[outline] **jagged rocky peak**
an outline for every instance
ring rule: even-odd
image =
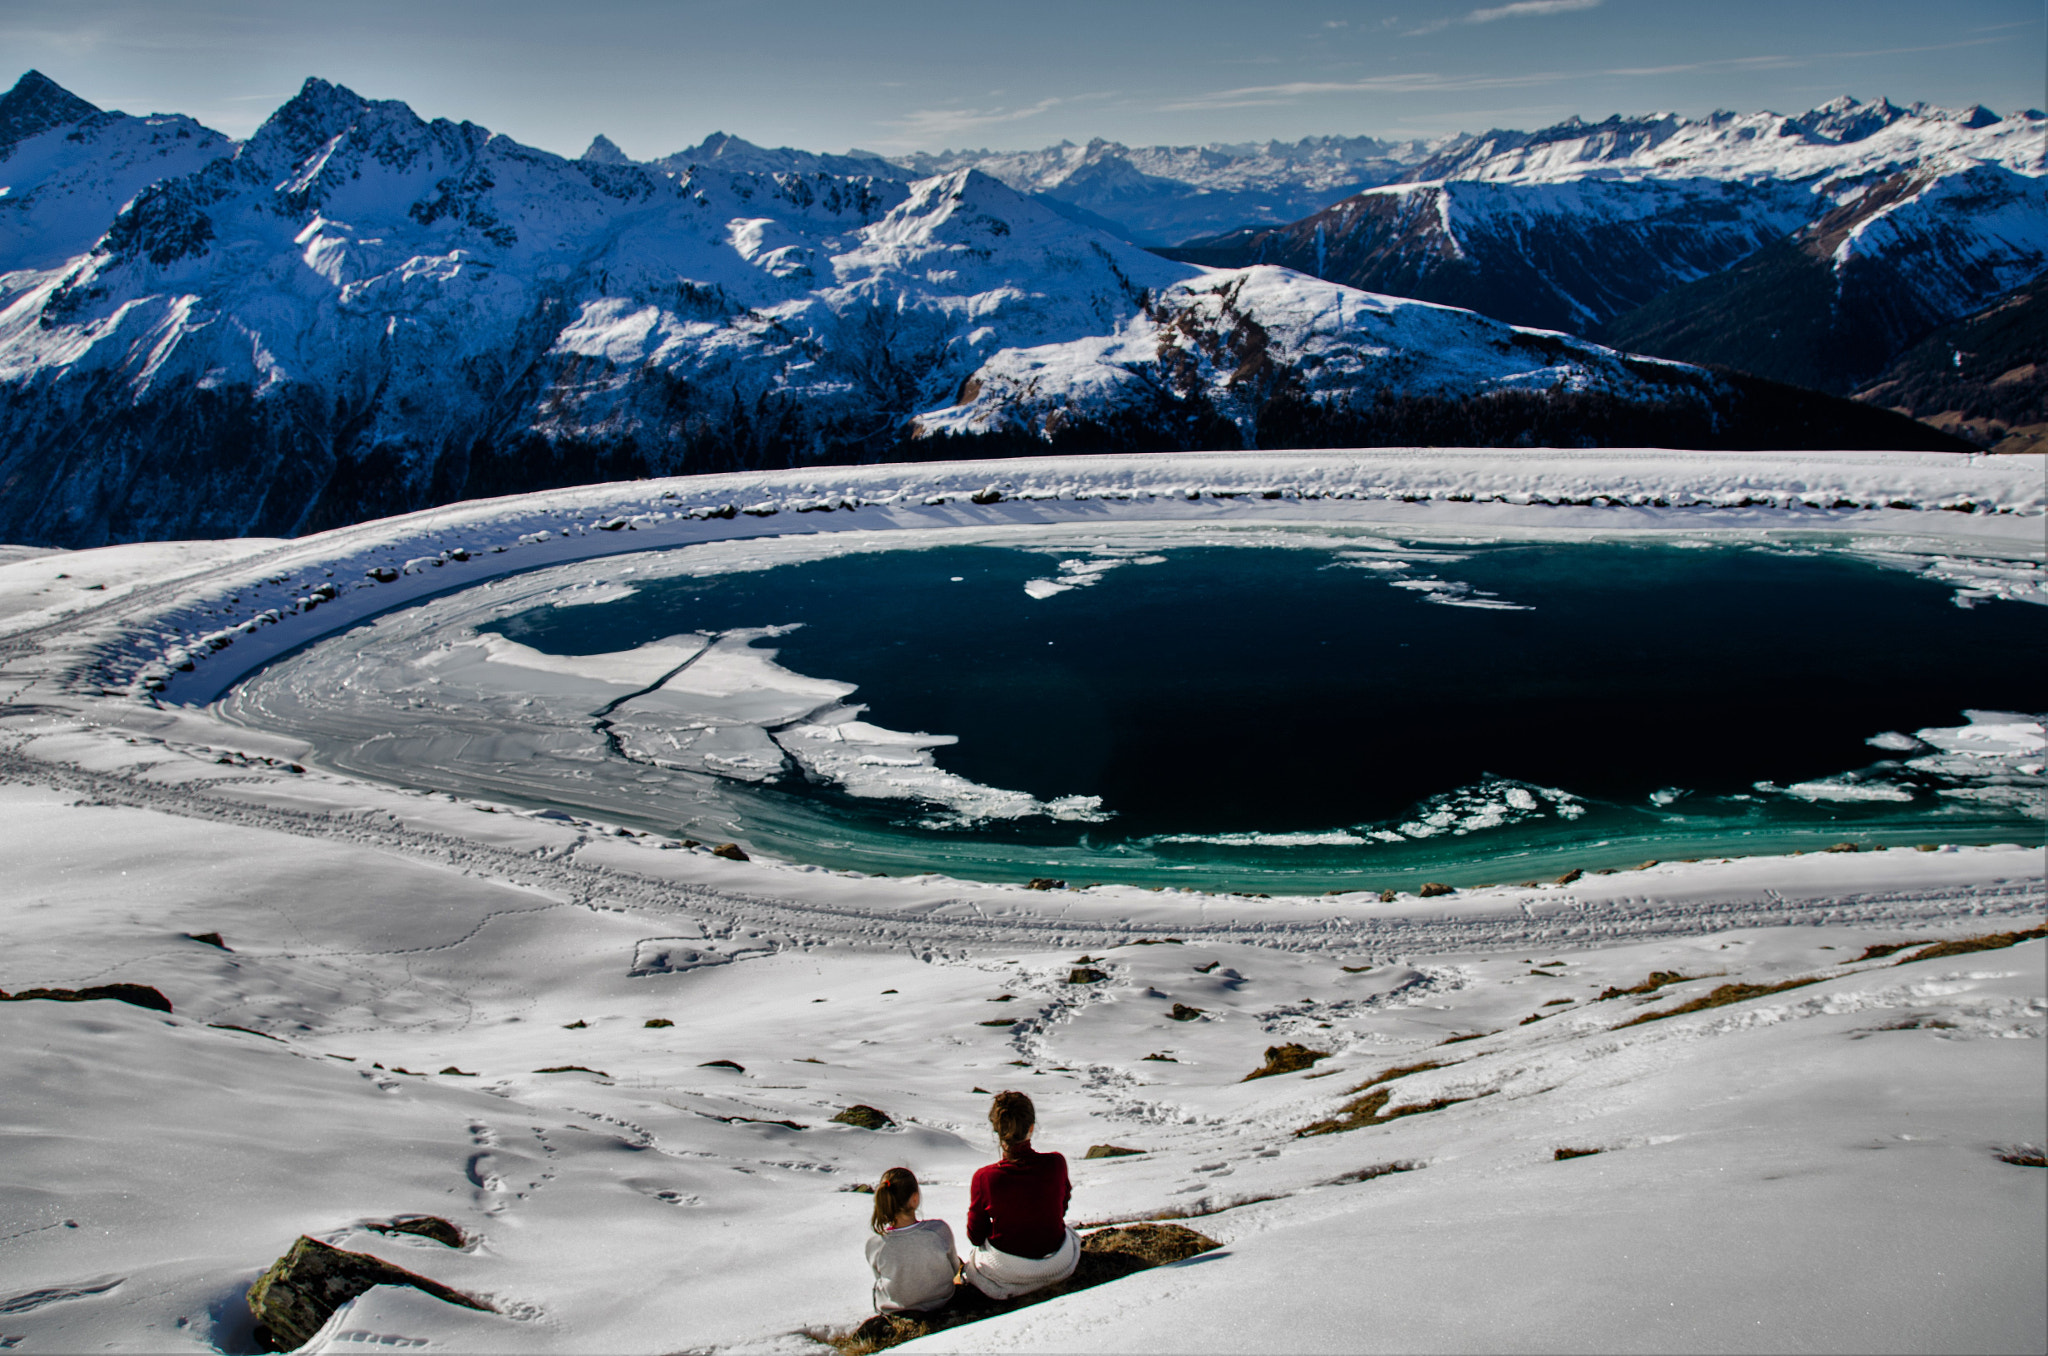
[[[8,147],[53,128],[74,124],[102,112],[97,106],[75,95],[37,70],[29,69],[5,95],[0,95],[0,147]]]
[[[708,134],[699,145],[685,149],[677,154],[691,156],[701,161],[711,161],[726,156],[738,156],[761,148],[739,137],[725,133],[721,130]]]
[[[431,136],[455,154],[476,149],[492,138],[489,130],[466,121],[459,124],[443,119],[425,122],[402,100],[371,100],[343,86],[310,76],[297,95],[273,113],[246,144],[240,159],[263,173],[290,173],[345,133],[367,153],[388,166],[409,162]]]
[[[1972,129],[1982,128],[2003,121],[2002,116],[1980,103],[1967,109],[1958,111],[1953,118],[1963,126]]]
[[[622,165],[634,163],[619,147],[603,134],[598,134],[579,158],[586,162],[610,165]]]
[[[259,162],[277,158],[294,165],[357,123],[371,103],[347,88],[310,76],[295,96],[277,109],[262,125],[249,141],[244,155]],[[392,101],[399,109],[418,120],[404,104]]]
[[[1841,144],[1860,141],[1913,114],[1913,110],[1894,105],[1886,97],[1873,104],[1867,104],[1845,94],[1812,110],[1794,121],[1805,131],[1820,139]]]
[[[901,170],[888,161],[864,152],[850,151],[843,155],[808,151],[787,147],[767,148],[719,130],[698,143],[651,162],[654,166],[684,174],[695,167],[744,174],[821,174],[849,178],[903,178]]]

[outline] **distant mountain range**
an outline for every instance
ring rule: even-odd
[[[243,143],[179,117],[104,113],[33,72],[0,99],[0,539],[70,545],[141,538],[295,533],[462,498],[647,474],[1025,451],[1419,444],[1967,447],[1897,414],[1321,280],[1268,264],[1220,271],[1161,257],[962,164],[919,179],[870,157],[765,150],[722,136],[653,164],[634,164],[603,139],[575,161],[313,79]],[[1244,180],[1309,174],[1315,147],[1294,160],[1269,150],[1240,157]],[[1325,166],[1365,156],[1331,143]]]
[[[1173,258],[1231,267],[1272,262],[1354,286],[1471,307],[1497,318],[1585,335],[1644,353],[1729,366],[1841,394],[1874,380],[1891,360],[1932,328],[1970,313],[2048,269],[2048,117],[2031,110],[2003,118],[1982,107],[1958,110],[1839,100],[1794,118],[1770,114],[1569,122],[1537,133],[1491,132],[1437,152],[1393,183],[1363,191],[1281,227],[1244,229],[1162,251]]]
[[[2048,270],[2048,118],[2033,109],[2003,117],[1981,106],[1951,109],[1842,98],[1796,116],[1719,113],[1700,119],[1660,116],[1394,142],[1365,137],[1223,145],[1133,148],[1100,139],[1027,152],[958,151],[891,157],[856,151],[842,158],[763,149],[724,135],[654,163],[672,168],[723,163],[758,170],[922,176],[974,167],[1066,215],[1177,259],[1230,268],[1269,262],[1363,289],[1464,306],[1512,323],[1562,330],[1637,351],[1731,367],[1842,395],[1876,382],[1887,365],[1934,328],[1967,315]],[[1963,435],[1981,440],[1997,422],[1950,421]]]

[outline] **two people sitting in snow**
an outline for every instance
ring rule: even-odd
[[[1005,1091],[995,1094],[988,1117],[1002,1151],[998,1161],[978,1169],[972,1180],[967,1231],[970,1250],[963,1263],[956,1252],[952,1231],[944,1220],[919,1220],[920,1191],[914,1173],[903,1167],[888,1169],[876,1187],[871,1237],[865,1253],[875,1273],[874,1300],[878,1313],[917,1316],[935,1313],[953,1303],[963,1284],[997,1301],[1027,1296],[1072,1276],[1080,1257],[1079,1237],[1064,1219],[1072,1191],[1064,1156],[1034,1150],[1035,1108],[1026,1093]]]

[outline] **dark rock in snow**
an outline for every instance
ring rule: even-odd
[[[896,1124],[891,1117],[877,1108],[863,1104],[857,1104],[847,1108],[830,1118],[832,1122],[845,1124],[869,1130],[878,1130],[892,1127]]]
[[[388,1221],[366,1224],[366,1229],[385,1234],[405,1234],[426,1238],[450,1248],[462,1248],[467,1240],[459,1228],[447,1220],[432,1215],[409,1215],[396,1217]]]
[[[221,934],[217,931],[197,933],[190,933],[182,934],[188,939],[214,947],[224,951],[234,950],[225,944]]]
[[[1147,1151],[1114,1145],[1092,1145],[1084,1155],[1084,1159],[1092,1159],[1139,1155]]]
[[[37,1001],[76,1002],[102,1000],[118,1001],[153,1010],[168,1013],[174,1011],[171,1002],[157,989],[151,986],[129,983],[115,983],[78,989],[42,988],[26,990],[12,994],[0,989],[0,1001]]]
[[[1109,979],[1109,974],[1092,967],[1078,967],[1071,970],[1066,982],[1070,984],[1088,984],[1100,982]]]
[[[287,1351],[306,1345],[337,1308],[377,1285],[410,1286],[443,1301],[469,1309],[490,1312],[490,1306],[432,1280],[369,1255],[338,1249],[302,1235],[288,1252],[259,1277],[247,1293],[247,1302],[255,1319],[257,1341],[264,1350]]]
[[[749,855],[736,843],[727,842],[718,845],[711,849],[711,854],[724,859],[743,862],[750,860]]]
[[[1264,1064],[1240,1081],[1247,1081],[1307,1069],[1320,1059],[1329,1057],[1330,1052],[1320,1051],[1295,1043],[1286,1043],[1266,1050]]]

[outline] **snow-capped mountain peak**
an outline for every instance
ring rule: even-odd
[[[588,162],[611,165],[622,165],[634,163],[619,147],[603,134],[598,134],[579,158]]]
[[[53,270],[90,249],[122,207],[157,182],[185,176],[235,153],[236,142],[184,116],[160,114],[141,117],[99,109],[34,70],[29,72],[0,101],[0,279],[18,270]],[[0,304],[11,289],[0,283]]]
[[[1564,399],[1613,427],[1614,410],[1692,410],[1700,429],[1742,428],[1737,389],[1692,368],[1634,362],[1598,346],[1269,268],[1217,272],[1149,253],[967,164],[905,184],[871,160],[762,149],[721,133],[681,164],[561,158],[466,122],[421,119],[408,106],[312,79],[244,145],[134,118],[105,124],[185,150],[189,166],[116,203],[59,266],[24,269],[0,255],[0,483],[30,487],[0,501],[0,535],[74,543],[122,537],[294,533],[427,504],[545,484],[671,472],[914,456],[958,446],[1227,447],[1401,438],[1406,430],[1472,429],[1463,439],[1609,436],[1572,421],[1543,436],[1529,422]],[[23,148],[69,147],[71,171],[101,163],[62,132],[46,130]],[[1349,164],[1344,146],[1274,149],[1291,163]],[[1134,167],[1099,143],[1079,151],[1119,181]],[[1229,169],[1243,158],[1190,147],[1165,157]]]
[[[37,70],[31,69],[25,73],[5,95],[0,95],[0,160],[18,142],[55,128],[73,125],[101,112],[96,106],[73,94]]]

